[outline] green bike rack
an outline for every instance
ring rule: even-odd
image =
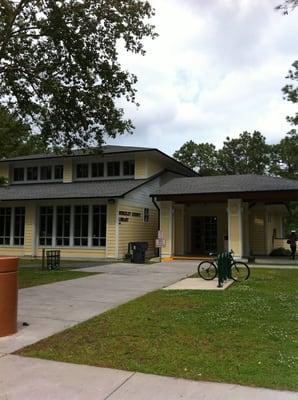
[[[217,259],[218,267],[218,283],[217,287],[223,287],[224,282],[231,278],[231,267],[232,257],[230,253],[228,252],[224,252],[219,254]]]

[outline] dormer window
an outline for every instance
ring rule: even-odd
[[[101,163],[92,163],[91,170],[92,168],[92,178],[104,177],[104,163],[100,162]]]
[[[28,167],[27,170],[27,180],[30,181],[37,181],[38,179],[38,167]]]
[[[24,168],[14,168],[13,173],[13,179],[15,182],[19,182],[24,181],[25,177]]]
[[[42,166],[40,169],[40,179],[43,180],[51,180],[52,178],[52,167],[50,166]]]
[[[54,174],[55,180],[62,180],[63,178],[63,165],[56,165],[54,170]]]
[[[107,164],[108,172],[108,176],[111,177],[120,176],[120,162],[118,161],[108,162]]]
[[[77,164],[77,178],[88,178],[89,176],[89,164],[87,163]]]
[[[133,176],[135,173],[135,161],[133,160],[123,161],[123,175],[126,176]]]

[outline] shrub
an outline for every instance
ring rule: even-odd
[[[271,253],[270,252],[270,256],[290,256],[291,253],[290,250],[286,249],[282,247],[274,249],[273,249]]]

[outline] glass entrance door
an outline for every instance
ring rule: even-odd
[[[211,216],[205,217],[191,217],[191,253],[194,255],[207,255],[210,253],[217,253],[217,217]]]

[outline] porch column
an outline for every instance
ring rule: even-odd
[[[36,228],[36,208],[35,204],[31,203],[27,203],[25,209],[26,207],[25,214],[25,218],[24,241],[24,256],[28,256],[33,257],[36,255],[36,239],[37,235]]]
[[[245,202],[242,207],[243,213],[242,221],[243,223],[243,256],[248,257],[250,256],[250,243],[249,216],[249,204]]]
[[[185,251],[185,223],[184,204],[177,204],[176,206],[175,204],[174,217],[174,224],[173,228],[174,232],[174,255],[180,256],[184,255]]]
[[[161,261],[169,261],[172,259],[174,251],[173,246],[173,203],[169,201],[162,201],[160,204],[160,229],[163,234],[163,238],[165,241],[165,246],[161,248]]]
[[[228,199],[228,235],[229,251],[233,249],[234,257],[241,258],[243,255],[243,232],[242,209],[242,199]]]
[[[114,259],[118,257],[118,253],[119,247],[118,243],[119,239],[119,234],[118,211],[118,200],[109,200],[107,204],[107,220],[106,243],[106,257]]]

